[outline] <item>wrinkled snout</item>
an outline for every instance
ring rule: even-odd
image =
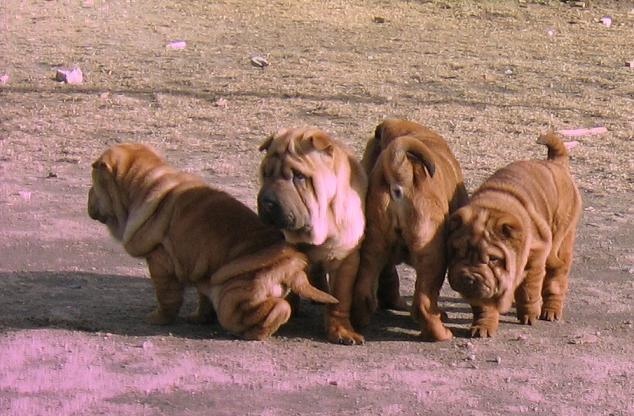
[[[102,223],[106,223],[107,218],[100,212],[98,203],[96,195],[94,188],[91,187],[89,191],[88,202],[88,214],[92,220],[96,220]]]
[[[296,215],[290,210],[286,210],[280,202],[275,192],[270,191],[266,189],[262,189],[258,195],[257,202],[258,215],[263,222],[267,224],[272,225],[281,230],[294,230],[300,228],[297,223]]]
[[[494,293],[494,288],[491,287],[485,275],[477,271],[466,269],[461,270],[450,270],[448,278],[451,287],[467,299],[482,299],[491,298]]]

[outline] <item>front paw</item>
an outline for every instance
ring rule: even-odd
[[[437,342],[449,341],[454,337],[451,331],[443,325],[439,324],[432,329],[428,328],[421,330],[420,336],[424,341]]]
[[[557,321],[562,319],[563,315],[563,311],[559,308],[552,308],[545,306],[544,306],[541,311],[540,318],[541,320],[550,321]]]
[[[167,325],[171,324],[175,321],[176,317],[171,314],[165,313],[162,309],[158,308],[152,312],[146,315],[145,320],[148,323],[154,325]]]
[[[517,317],[520,323],[524,325],[534,325],[537,321],[540,315],[539,309],[532,305],[528,307],[517,307]]]
[[[470,336],[473,338],[487,338],[495,336],[497,332],[497,326],[494,326],[482,324],[475,324],[470,329]]]
[[[365,341],[364,337],[360,334],[354,331],[350,322],[347,318],[343,318],[329,315],[327,323],[327,337],[330,342],[345,345],[362,345]]]

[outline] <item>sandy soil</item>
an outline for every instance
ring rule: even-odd
[[[0,75],[9,75],[0,89],[0,414],[7,415],[417,415],[634,415],[634,225],[634,70],[624,65],[634,58],[634,4],[594,0],[591,9],[553,1],[251,1],[128,2],[124,0],[68,2],[3,0],[0,4]],[[90,220],[85,212],[91,161],[110,144],[135,140],[157,146],[174,165],[200,175],[254,207],[257,186],[258,144],[270,133],[284,126],[317,125],[348,143],[359,155],[374,126],[386,116],[410,118],[431,126],[447,138],[461,163],[471,191],[499,166],[520,158],[544,157],[545,151],[533,141],[543,130],[606,126],[607,134],[573,138],[572,168],[585,200],[564,322],[524,327],[505,315],[496,339],[468,340],[469,310],[448,287],[443,290],[442,305],[448,312],[455,340],[439,344],[419,342],[408,315],[381,312],[366,333],[366,345],[349,347],[325,343],[319,307],[308,305],[269,342],[245,342],[230,338],[216,325],[201,327],[181,322],[169,327],[152,327],[141,319],[156,303],[144,263],[125,254],[101,225]],[[80,86],[54,82],[56,68],[80,66],[85,80]],[[412,295],[412,271],[402,267],[404,295]],[[265,56],[271,64],[263,70],[250,65],[251,55]],[[166,47],[173,40],[185,40],[184,50]],[[603,15],[612,17],[610,28],[599,21]]]

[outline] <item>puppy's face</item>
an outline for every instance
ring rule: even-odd
[[[105,224],[115,239],[121,241],[128,217],[130,204],[130,192],[141,193],[129,186],[135,180],[140,183],[144,171],[162,163],[162,159],[152,150],[144,145],[134,144],[119,144],[105,151],[92,165],[92,182],[88,197],[88,213],[91,218]]]
[[[451,287],[471,302],[497,303],[501,310],[509,309],[512,301],[515,278],[522,272],[520,261],[524,233],[520,222],[510,213],[466,206],[453,213],[448,222],[449,235],[448,240],[449,262],[448,279]]]
[[[272,136],[261,145],[260,150],[267,151],[260,168],[261,187],[258,197],[258,212],[261,219],[266,223],[273,225],[284,233],[287,241],[295,243],[302,242],[318,245],[325,240],[328,227],[328,205],[335,196],[337,185],[333,154],[334,150],[329,135],[317,129],[284,129]]]
[[[112,167],[107,164],[105,155],[103,155],[92,164],[92,185],[89,191],[88,202],[88,213],[91,218],[107,225],[112,234],[116,239],[120,240],[123,228],[122,224],[119,223],[120,218],[117,214],[117,210],[121,211],[121,203],[118,199],[119,192],[116,192],[116,185],[114,182]]]

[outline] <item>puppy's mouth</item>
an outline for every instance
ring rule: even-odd
[[[91,205],[89,205],[88,209],[88,213],[91,219],[98,221],[101,223],[106,224],[108,220],[108,216],[101,214],[98,209]]]
[[[266,224],[271,225],[280,230],[292,232],[297,232],[306,231],[310,226],[302,223],[293,212],[284,212],[279,209],[275,209],[259,208],[258,212],[260,219]]]
[[[308,232],[312,226],[303,219],[295,210],[286,208],[278,200],[274,194],[267,192],[262,192],[258,197],[258,214],[261,220],[265,223],[283,231],[296,232]]]
[[[496,290],[494,286],[485,276],[477,272],[467,271],[455,273],[449,274],[449,282],[451,287],[467,299],[486,299],[494,297]]]

